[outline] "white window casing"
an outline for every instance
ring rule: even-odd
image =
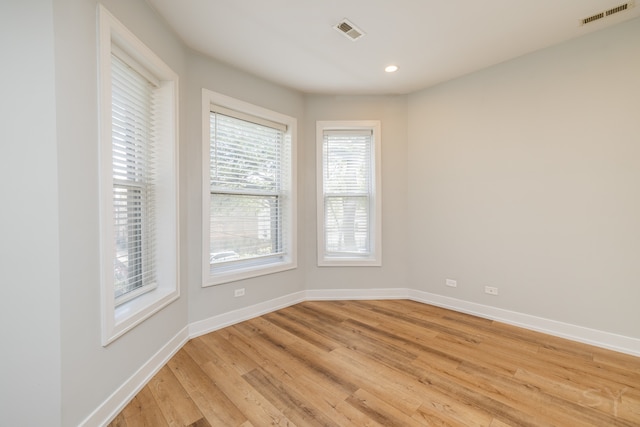
[[[210,286],[296,268],[296,185],[295,153],[296,119],[291,117],[204,89],[202,98],[203,142],[203,225],[202,268],[203,286]]]
[[[317,250],[319,266],[381,266],[382,253],[381,238],[381,132],[379,121],[318,121],[316,125],[317,185]]]
[[[179,297],[178,202],[178,76],[161,60],[103,7],[99,8],[100,187],[102,344],[107,345]]]

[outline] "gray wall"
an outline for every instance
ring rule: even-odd
[[[60,421],[60,295],[58,215],[58,175],[56,145],[54,57],[52,5],[50,1],[26,2],[15,0],[0,2],[0,51],[3,57],[0,72],[0,182],[0,265],[2,297],[0,301],[0,424],[9,426],[30,425],[58,425]]]
[[[640,20],[636,20],[559,45],[409,96],[409,224],[410,284],[412,288],[640,339],[640,282],[640,100]],[[483,294],[484,284],[499,287],[499,297]],[[459,288],[446,288],[445,278],[457,279]]]
[[[305,129],[304,133],[305,155],[301,168],[304,169],[306,177],[303,190],[305,195],[304,214],[300,221],[304,224],[305,235],[304,250],[306,256],[305,271],[307,289],[353,289],[402,288],[407,286],[407,252],[406,248],[407,230],[407,96],[338,96],[310,95],[305,98]],[[317,267],[316,194],[316,122],[320,120],[380,120],[382,133],[382,267]]]
[[[187,298],[179,299],[107,347],[101,347],[100,310],[98,170],[97,28],[97,1],[77,0],[55,0],[54,5],[58,160],[59,178],[60,282],[62,387],[62,426],[77,425],[95,409],[187,324]],[[183,78],[185,66],[184,50],[181,44],[147,5],[144,1],[120,1],[103,1],[109,10]],[[186,200],[181,200],[181,258],[187,259],[185,224]],[[180,157],[186,157],[186,127],[180,129]],[[186,295],[187,270],[181,271],[182,291]],[[186,103],[182,94],[180,120],[184,123]],[[181,191],[187,189],[184,168],[181,177]]]
[[[186,125],[188,129],[188,141],[189,147],[187,171],[189,187],[186,197],[189,205],[188,236],[189,256],[182,265],[189,270],[189,322],[202,320],[231,311],[303,290],[305,286],[301,268],[255,278],[204,288],[201,269],[202,243],[202,128],[201,120],[202,88],[207,89],[284,114],[297,118],[298,132],[298,164],[304,152],[303,128],[303,97],[300,93],[270,83],[194,52],[188,54],[188,74],[183,86],[188,100]],[[304,261],[302,246],[304,240],[302,224],[298,220],[298,265],[301,266]],[[300,190],[305,171],[298,168],[298,205],[303,207],[306,194]],[[235,288],[245,288],[245,297],[235,298],[233,294]]]
[[[203,289],[199,264],[201,253],[201,133],[200,112],[202,88],[210,89],[296,117],[302,127],[303,98],[301,94],[285,89],[201,56],[184,47],[168,27],[144,1],[111,0],[102,2],[108,10],[180,75],[180,168],[181,298],[147,320],[105,348],[100,345],[98,182],[98,157],[96,39],[96,1],[76,0],[58,0],[54,5],[56,80],[59,168],[61,304],[62,312],[61,347],[62,371],[62,425],[76,425],[83,420],[172,338],[190,322],[203,319],[303,289],[302,275],[298,270],[232,284]],[[232,289],[241,286],[246,288],[245,298],[234,298]]]

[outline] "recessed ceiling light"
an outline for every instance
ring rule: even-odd
[[[385,70],[388,73],[392,73],[397,71],[398,69],[399,68],[395,65],[390,65],[386,67]]]

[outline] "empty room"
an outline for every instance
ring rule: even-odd
[[[15,426],[480,426],[640,426],[640,8],[634,1],[610,0],[514,1],[334,0],[3,0],[0,5],[2,60],[2,258],[0,425]]]

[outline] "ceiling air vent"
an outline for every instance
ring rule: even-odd
[[[627,3],[623,4],[605,11],[598,13],[588,17],[581,20],[581,25],[589,24],[590,23],[612,15],[629,9],[635,5],[632,1]]]
[[[627,3],[624,4],[619,6],[608,10],[605,13],[606,16],[609,16],[615,13],[623,11],[628,9],[629,8],[629,4]]]
[[[341,20],[334,28],[346,37],[353,41],[357,40],[366,34],[362,30],[358,28],[351,22],[346,19]]]
[[[604,17],[604,13],[602,12],[595,15],[593,15],[587,18],[582,19],[582,25],[584,25],[603,18]]]

